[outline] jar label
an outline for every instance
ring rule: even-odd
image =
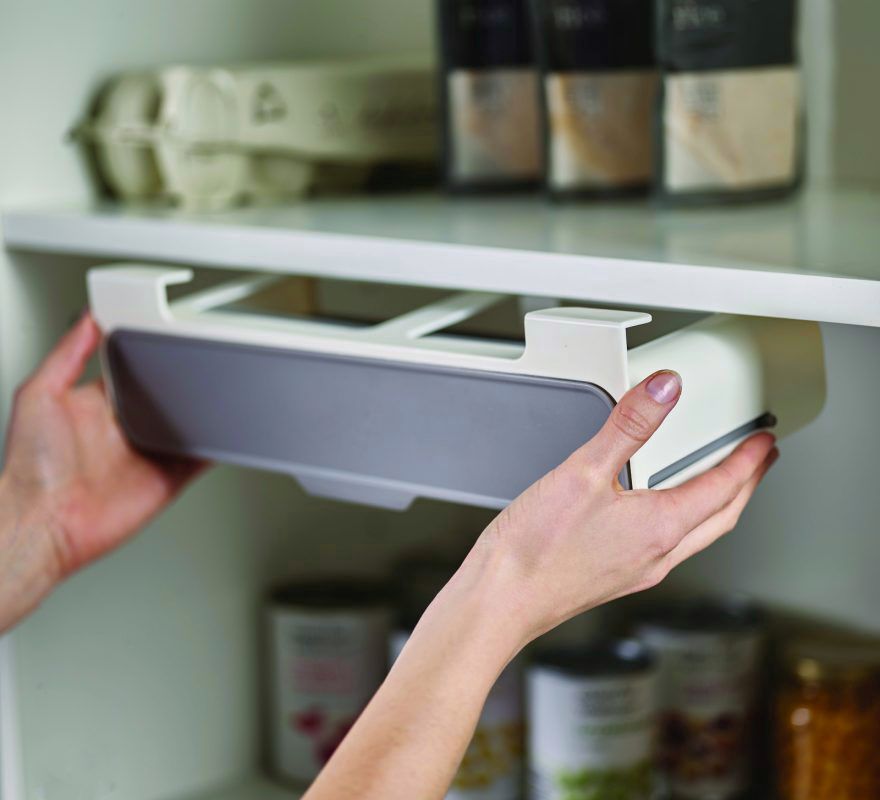
[[[488,180],[538,180],[542,168],[537,73],[530,67],[487,70],[455,70],[448,75],[449,115],[448,120],[449,160],[450,174],[453,180],[462,182]]]
[[[794,181],[797,171],[798,123],[800,108],[800,83],[798,70],[792,66],[772,68],[672,74],[665,76],[665,94],[662,123],[663,129],[664,189],[673,192],[688,192],[712,190],[738,191],[786,186]]]
[[[545,79],[549,135],[549,185],[556,190],[623,187],[647,185],[653,172],[652,147],[652,122],[659,79],[655,70],[633,70],[616,72],[572,73],[549,74]]]

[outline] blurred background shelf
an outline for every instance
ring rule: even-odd
[[[137,208],[103,204],[12,210],[2,216],[5,246],[24,251],[308,274],[313,276],[568,298],[595,302],[794,318],[880,327],[880,191],[812,189],[784,202],[710,209],[662,210],[646,201],[596,205],[554,205],[536,197],[450,199],[434,194],[315,199],[278,207],[253,207],[218,213],[192,213],[164,208]]]

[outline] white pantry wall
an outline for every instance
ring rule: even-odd
[[[489,517],[484,512],[427,502],[400,516],[307,499],[285,478],[222,467],[207,478],[135,542],[69,582],[5,643],[0,659],[0,749],[13,757],[8,724],[18,728],[21,760],[0,761],[2,800],[159,800],[187,794],[238,776],[256,765],[260,748],[257,707],[259,594],[266,583],[286,573],[336,569],[380,572],[399,546],[436,541],[453,550],[475,534]],[[64,138],[102,79],[120,69],[180,60],[200,62],[424,49],[432,45],[431,0],[65,0],[0,0],[0,208],[79,200],[91,191],[75,150]],[[673,576],[672,587],[748,591],[767,601],[879,631],[880,585],[873,576],[880,552],[880,494],[876,490],[876,454],[880,440],[876,409],[880,388],[880,331],[827,326],[830,388],[828,409],[815,426],[783,445],[783,457],[735,534]],[[871,94],[880,79],[880,50],[872,45],[880,20],[880,5],[873,0],[804,0],[804,48],[810,116],[809,159],[814,180],[880,182],[880,111]],[[85,260],[0,253],[0,411],[6,419],[11,391],[83,305]],[[7,714],[9,706],[14,653],[17,721]],[[16,777],[25,788],[13,795]]]

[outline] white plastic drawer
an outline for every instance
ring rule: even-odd
[[[655,437],[634,457],[620,479],[628,489],[672,485],[717,462],[753,430],[774,425],[781,436],[809,423],[821,410],[825,394],[821,335],[814,323],[752,318],[710,317],[633,348],[627,348],[627,329],[652,322],[650,315],[639,312],[561,307],[526,314],[524,343],[450,334],[449,329],[502,300],[504,296],[479,293],[456,294],[377,325],[353,326],[336,322],[248,314],[227,304],[256,290],[265,291],[266,278],[237,283],[170,303],[166,287],[191,280],[190,270],[134,265],[94,269],[88,277],[92,309],[105,334],[104,367],[122,426],[135,445],[147,451],[200,457],[289,473],[313,494],[402,509],[420,496],[500,508],[597,432],[624,391],[657,369],[677,369],[685,386],[681,402]]]

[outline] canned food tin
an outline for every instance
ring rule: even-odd
[[[387,670],[387,644],[391,623],[391,612],[380,587],[371,584],[342,581],[291,585],[273,592],[269,600],[269,646],[271,749],[271,768],[280,779],[299,785],[310,783],[329,759],[385,677]]]
[[[658,656],[660,715],[660,764],[667,794],[689,800],[725,800],[739,796],[748,790],[751,778],[762,647],[761,615],[754,606],[742,603],[710,601],[667,607],[639,626],[637,635]]]
[[[445,800],[519,800],[522,796],[523,744],[522,664],[518,659],[511,662],[501,675],[488,696],[474,734],[450,788]],[[410,635],[410,630],[399,629],[394,632],[390,641],[390,653],[392,661],[398,657]]]
[[[654,732],[656,709],[654,660],[644,646],[632,639],[597,644],[586,649],[571,649],[544,653],[529,670],[527,681],[529,778],[531,800],[647,800],[653,795]]]

